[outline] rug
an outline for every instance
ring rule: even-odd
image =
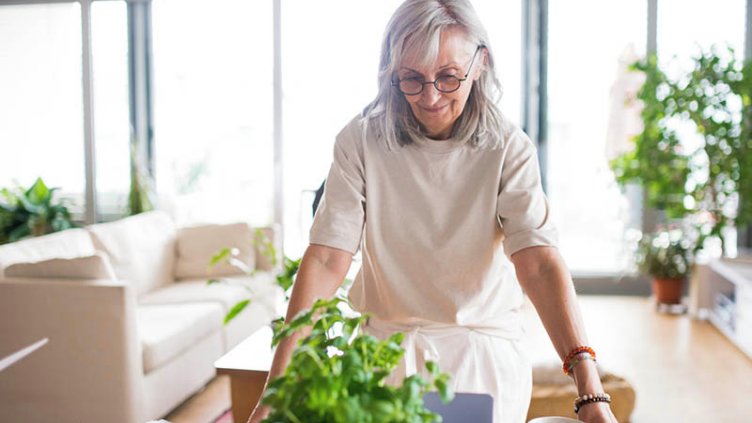
[[[221,415],[215,420],[214,419],[214,423],[233,423],[233,418],[232,411],[228,409],[228,410]]]

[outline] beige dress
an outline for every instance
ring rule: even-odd
[[[310,233],[310,242],[355,253],[362,248],[362,266],[349,293],[350,299],[357,311],[372,315],[364,331],[382,339],[397,331],[405,332],[405,357],[389,381],[395,383],[411,373],[425,374],[424,363],[427,358],[437,361],[441,370],[452,374],[454,391],[490,393],[494,398],[495,422],[524,422],[531,393],[531,368],[520,342],[522,330],[519,312],[523,296],[508,257],[521,249],[532,246],[555,246],[557,235],[550,218],[548,204],[540,183],[540,173],[534,146],[524,133],[511,125],[504,132],[498,147],[479,147],[456,141],[424,141],[389,150],[383,140],[370,136],[363,118],[357,116],[337,135],[333,162]]]

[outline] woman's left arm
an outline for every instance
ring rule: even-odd
[[[519,282],[533,304],[557,352],[562,360],[574,349],[580,346],[589,345],[586,335],[572,280],[565,264],[557,249],[553,247],[537,246],[522,249],[511,256]],[[573,373],[579,395],[604,392],[595,364],[592,360],[584,360],[575,366]],[[582,406],[578,414],[579,419],[588,423],[617,422],[608,405],[602,401]]]

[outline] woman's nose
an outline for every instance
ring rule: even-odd
[[[440,97],[442,93],[436,88],[434,84],[426,84],[422,92],[423,99],[430,104],[434,103]]]

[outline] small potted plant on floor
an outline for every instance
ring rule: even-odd
[[[657,304],[680,304],[685,281],[691,270],[691,258],[692,244],[681,229],[662,229],[650,234],[645,234],[639,241],[636,257],[636,262],[640,271],[653,277],[652,288]]]

